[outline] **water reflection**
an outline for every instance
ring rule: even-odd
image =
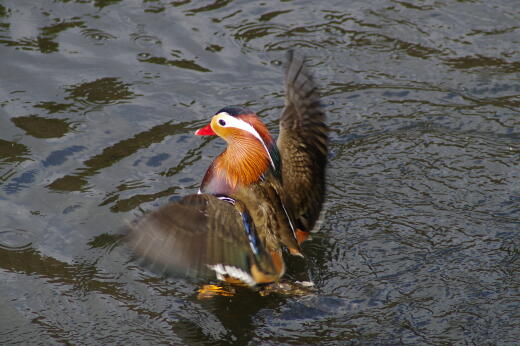
[[[54,258],[42,255],[32,247],[18,248],[14,249],[8,247],[0,246],[0,268],[9,272],[23,273],[26,275],[39,277],[55,284],[66,286],[69,294],[75,295],[81,293],[85,294],[88,291],[94,291],[112,296],[118,299],[127,300],[132,300],[132,296],[123,290],[124,285],[113,281],[106,274],[100,273],[98,269],[92,264],[84,263],[77,263],[71,264],[62,262]]]
[[[61,113],[65,113],[71,109],[74,105],[73,103],[60,103],[52,101],[47,101],[49,102],[41,102],[33,105],[34,108],[40,108],[46,110],[48,114]]]
[[[520,17],[513,1],[391,2],[363,1],[195,1],[43,0],[37,2],[4,0],[0,6],[0,109],[0,306],[0,343],[83,343],[95,344],[150,343],[189,344],[357,344],[515,344],[519,340],[518,317],[519,268],[520,152],[518,34]],[[331,130],[329,182],[324,221],[304,250],[306,261],[289,263],[287,279],[314,281],[316,291],[305,297],[260,296],[242,289],[233,297],[197,300],[198,284],[188,280],[161,278],[137,266],[118,244],[119,228],[140,213],[194,191],[213,157],[224,149],[219,140],[192,138],[193,130],[206,123],[210,114],[225,105],[240,104],[256,109],[274,132],[283,102],[282,67],[284,49],[303,47],[321,88]]]
[[[57,191],[79,191],[84,188],[87,183],[87,178],[97,174],[104,168],[109,167],[121,160],[130,156],[143,148],[147,148],[155,143],[161,142],[167,136],[173,135],[177,133],[184,133],[186,127],[191,127],[191,123],[185,123],[175,124],[171,122],[167,122],[137,134],[130,138],[118,142],[110,146],[105,147],[102,153],[93,156],[82,163],[86,167],[78,168],[76,173],[72,175],[66,175],[55,180],[47,186],[51,189]]]
[[[87,82],[72,86],[65,89],[68,95],[65,99],[83,103],[98,105],[104,105],[118,103],[122,101],[129,100],[137,96],[130,90],[131,86],[130,84],[124,83],[118,78],[110,77],[104,77],[91,82]]]
[[[25,189],[31,186],[35,181],[35,177],[38,173],[38,170],[34,169],[35,170],[30,170],[10,179],[9,183],[3,185],[2,190],[7,194],[14,194],[18,192],[22,189]]]
[[[68,157],[72,156],[74,153],[81,152],[87,148],[83,146],[73,145],[75,146],[68,147],[64,149],[54,151],[50,153],[50,154],[42,163],[44,167],[51,166],[57,166],[62,164],[66,161]]]
[[[162,57],[155,57],[147,55],[141,55],[139,60],[142,62],[176,67],[184,69],[192,70],[200,72],[211,72],[211,70],[204,67],[198,64],[194,60],[180,59],[169,59]]]
[[[98,29],[92,28],[87,28],[89,29],[84,29],[81,31],[84,36],[93,40],[97,41],[96,44],[100,45],[105,44],[105,41],[118,39],[117,38],[117,37],[111,34]]]
[[[10,120],[18,127],[24,130],[28,134],[34,137],[39,138],[58,138],[63,136],[71,130],[70,123],[65,119],[53,119],[41,117],[34,115],[30,115],[32,116],[15,117]]]
[[[30,153],[29,149],[24,145],[19,143],[7,141],[0,138],[0,167],[8,163],[21,162],[29,159],[28,156]]]

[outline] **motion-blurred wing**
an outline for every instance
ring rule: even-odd
[[[258,276],[265,281],[271,275],[276,274],[271,259],[263,249],[247,211],[241,210],[236,205],[207,194],[189,195],[178,202],[168,204],[146,215],[131,227],[127,239],[129,246],[155,270],[165,273],[176,273],[190,276],[226,278],[232,277],[252,286],[259,282]],[[255,274],[255,270],[260,272]]]
[[[303,59],[296,57],[291,50],[288,55],[288,62],[285,79],[286,96],[285,107],[280,119],[280,134],[277,141],[282,160],[282,172],[285,200],[293,212],[297,228],[307,231],[312,229],[321,211],[325,190],[325,169],[327,162],[327,135],[328,129],[325,123],[325,115],[321,108],[318,92],[312,77],[305,68]]]

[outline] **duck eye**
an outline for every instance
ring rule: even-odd
[[[218,121],[219,125],[224,126],[226,125],[226,123],[223,119],[219,119]]]

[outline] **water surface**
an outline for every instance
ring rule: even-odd
[[[338,344],[343,343],[440,344],[513,344],[520,339],[520,14],[515,0],[431,1],[132,1],[4,0],[0,6],[0,341],[5,344],[28,343],[115,344],[134,343],[211,344]],[[305,54],[321,89],[331,131],[327,198],[322,222],[304,249],[308,262],[290,262],[287,279],[311,278],[316,291],[306,296],[259,295],[242,289],[233,297],[197,300],[197,283],[177,278],[161,278],[138,265],[116,241],[121,226],[148,210],[196,191],[209,162],[225,148],[222,139],[193,137],[193,130],[206,124],[213,113],[225,105],[240,104],[255,110],[275,133],[283,104],[282,63],[289,47]]]

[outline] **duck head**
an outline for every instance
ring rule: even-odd
[[[266,127],[256,114],[246,108],[238,107],[225,107],[216,113],[208,125],[196,131],[195,135],[216,135],[224,139],[228,144],[226,150],[215,159],[206,173],[199,191],[203,193],[222,194],[230,195],[239,185],[247,186],[261,180],[268,171],[279,172],[280,168],[280,158],[275,142]]]

